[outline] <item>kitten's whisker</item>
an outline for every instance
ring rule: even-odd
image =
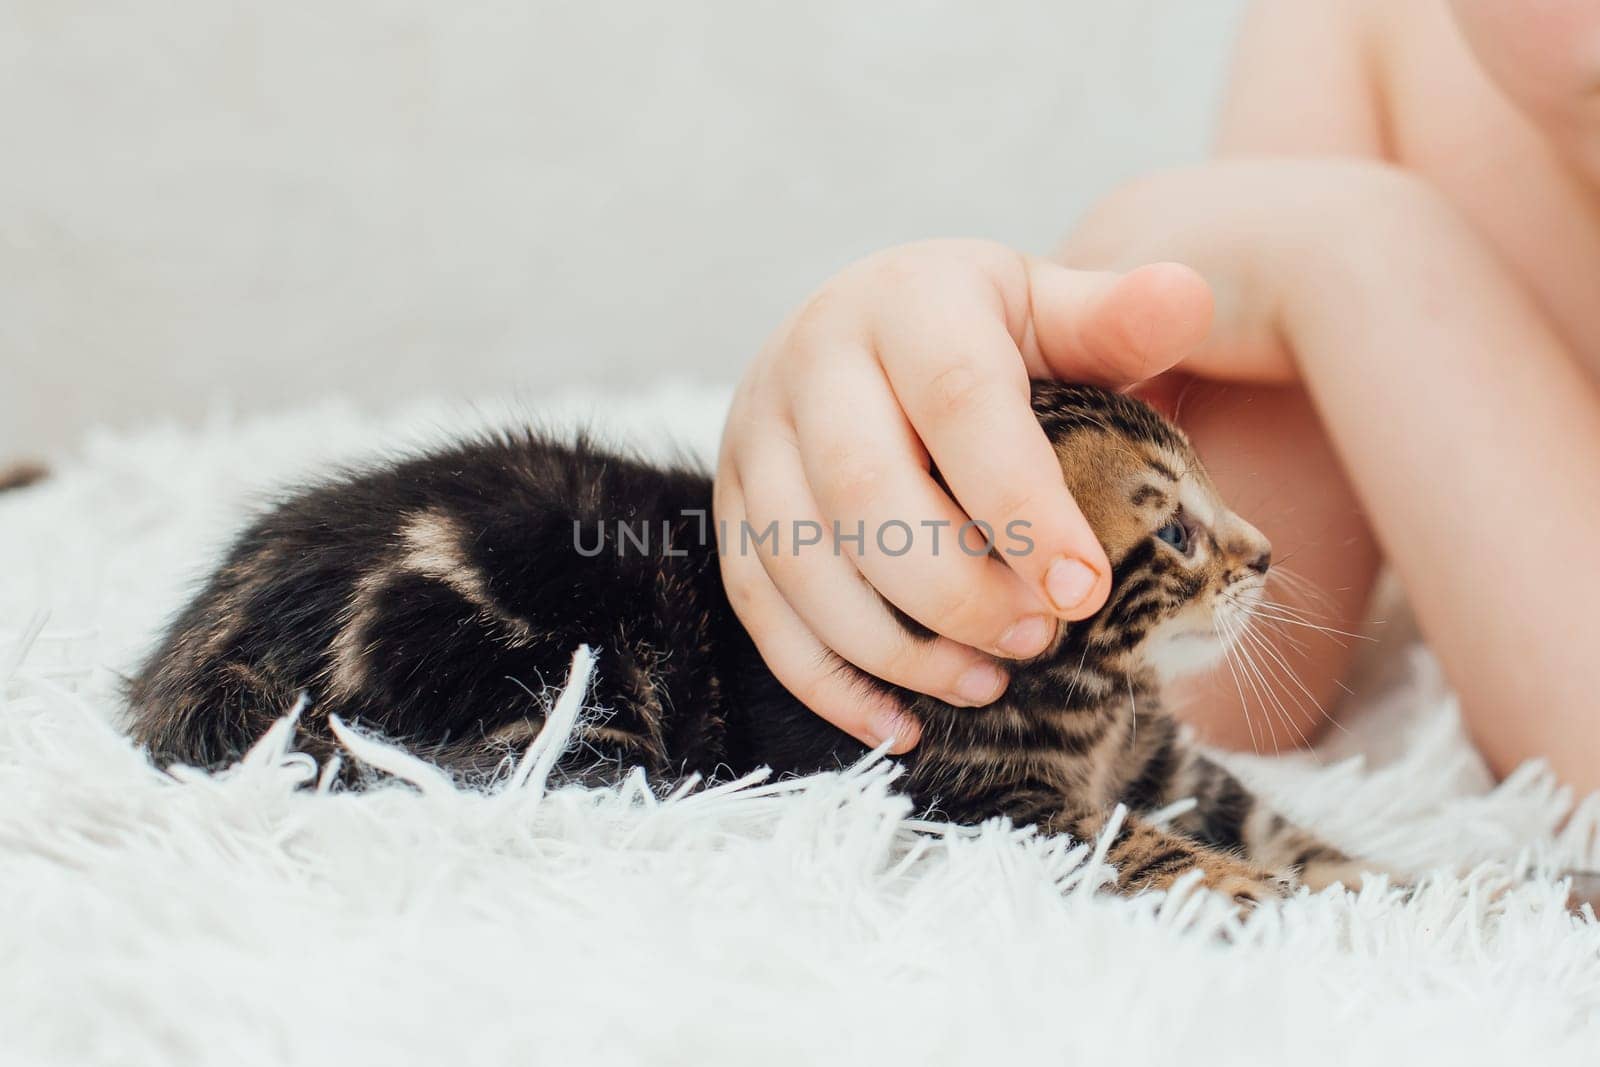
[[[1080,662],[1073,676],[1066,695],[1066,703],[1070,706],[1071,702],[1077,691],[1083,672],[1089,647],[1086,640],[1083,652],[1080,657]]]
[[[1186,402],[1202,381],[1198,378],[1190,377],[1180,390],[1173,407],[1173,421],[1182,424],[1182,415]]]
[[[1132,675],[1128,673],[1125,677],[1129,697],[1131,713],[1130,718],[1130,734],[1128,747],[1131,751],[1135,746],[1137,731],[1138,711],[1132,684]]]
[[[1254,630],[1252,618],[1247,617],[1238,630],[1242,655],[1255,676],[1260,682],[1266,695],[1272,699],[1276,711],[1283,717],[1284,711],[1282,702],[1274,691],[1271,681],[1263,670],[1255,652],[1263,645],[1263,638]]]
[[[1281,628],[1281,623],[1290,622],[1306,626],[1314,625],[1301,620],[1279,615],[1275,609],[1279,606],[1271,602],[1257,599],[1245,599],[1235,593],[1224,591],[1221,595],[1242,613],[1249,622],[1264,622],[1273,624],[1275,633],[1287,642],[1291,643],[1303,654],[1309,654],[1309,647],[1302,641]]]
[[[1339,602],[1318,584],[1285,564],[1299,553],[1291,552],[1284,556],[1273,560],[1271,568],[1265,575],[1265,583],[1270,587],[1281,588],[1301,601],[1305,609],[1329,616],[1337,615],[1341,609]]]
[[[1252,621],[1259,622],[1264,630],[1278,640],[1289,646],[1302,657],[1310,657],[1310,647],[1306,642],[1291,634],[1278,621],[1259,617],[1255,617]]]
[[[1236,634],[1232,628],[1232,624],[1227,620],[1218,618],[1225,632],[1224,660],[1234,680],[1246,726],[1251,738],[1252,748],[1256,755],[1261,755],[1260,747],[1251,715],[1248,700],[1245,696],[1239,673],[1235,666],[1234,660],[1236,655]]]
[[[1242,685],[1233,661],[1234,653],[1234,638],[1227,619],[1219,615],[1216,622],[1223,634],[1223,647],[1224,662],[1233,678],[1240,702],[1240,708],[1244,715],[1246,726],[1250,733],[1253,750],[1259,755],[1259,745],[1256,739]]]
[[[1293,605],[1282,599],[1262,597],[1265,602],[1306,619],[1323,621],[1339,617],[1341,613],[1337,602],[1314,583],[1275,562],[1272,569],[1267,573],[1262,590],[1280,588],[1300,601],[1300,606]]]
[[[1305,619],[1280,613],[1281,605],[1261,603],[1250,607],[1250,613],[1280,623],[1317,631],[1332,636],[1372,642],[1377,640],[1371,636],[1348,631],[1307,621]],[[1343,641],[1335,641],[1342,646]]]
[[[1289,591],[1302,598],[1307,607],[1316,607],[1331,615],[1339,610],[1339,606],[1334,597],[1315,582],[1294,570],[1275,565],[1267,575],[1269,582],[1275,579]]]
[[[1281,680],[1284,676],[1303,694],[1310,707],[1292,692],[1287,693],[1302,713],[1309,714],[1312,709],[1323,718],[1340,729],[1345,729],[1320,703],[1281,654],[1259,634],[1252,634],[1247,631],[1247,636],[1259,650],[1269,656],[1266,665],[1273,675]],[[1309,744],[1309,740],[1302,731],[1301,737]]]
[[[1268,576],[1270,577],[1281,572],[1284,564],[1299,555],[1302,549],[1298,547],[1276,558],[1272,562],[1272,568]]]
[[[1271,710],[1267,698],[1260,686],[1260,677],[1244,648],[1239,642],[1243,630],[1235,629],[1233,633],[1232,645],[1239,654],[1239,662],[1246,684],[1250,687],[1264,713]],[[1275,754],[1281,755],[1281,750],[1276,737],[1276,732],[1271,715],[1267,714],[1264,719],[1273,743]]]
[[[1253,633],[1247,630],[1246,635],[1253,645],[1268,656],[1272,662],[1286,673],[1289,679],[1319,711],[1323,710],[1318,706],[1315,698],[1298,677],[1279,651],[1259,633]]]
[[[1263,710],[1275,713],[1277,718],[1292,729],[1293,725],[1289,720],[1280,700],[1274,693],[1270,684],[1251,655],[1249,644],[1242,644],[1240,650],[1243,664],[1247,672],[1247,676],[1254,679],[1253,687],[1262,701]],[[1273,733],[1275,753],[1282,755],[1276,743],[1276,732],[1274,728]],[[1248,628],[1243,628],[1240,633],[1242,640],[1249,635]],[[1268,721],[1270,726],[1272,716],[1268,716]]]
[[[1248,678],[1252,674],[1274,703],[1272,710],[1300,736],[1302,743],[1309,745],[1309,738],[1275,691],[1281,687],[1301,716],[1322,718],[1341,729],[1346,729],[1322,705],[1298,675],[1282,650],[1276,647],[1273,638],[1291,645],[1303,655],[1309,654],[1305,644],[1294,637],[1285,629],[1286,624],[1318,629],[1317,625],[1279,613],[1271,602],[1248,601],[1225,591],[1224,596],[1243,613],[1247,622],[1232,635],[1240,644],[1240,653]],[[1263,626],[1270,628],[1271,637],[1262,631]],[[1283,687],[1286,680],[1294,689]]]
[[[1323,592],[1314,593],[1318,600],[1312,601],[1312,595],[1288,581],[1278,582],[1287,591],[1308,602],[1301,605],[1292,605],[1286,601],[1264,595],[1261,602],[1311,621],[1324,621],[1338,617],[1339,604]]]
[[[1320,615],[1288,604],[1263,597],[1259,600],[1259,604],[1263,607],[1285,616],[1308,622],[1322,624]]]
[[[1300,740],[1300,747],[1312,752],[1314,758],[1320,761],[1313,748],[1309,737],[1298,716],[1291,713],[1277,694],[1277,690],[1272,686],[1272,682],[1281,682],[1281,677],[1269,661],[1264,664],[1258,661],[1257,668],[1263,675],[1264,684],[1269,685],[1269,692],[1273,692],[1279,715]],[[1257,648],[1271,650],[1259,635],[1253,634],[1247,629],[1246,634]],[[1298,711],[1303,715],[1307,713],[1305,707],[1293,692],[1286,693],[1294,702]],[[1319,712],[1320,708],[1313,698],[1312,702]],[[1289,676],[1294,677],[1292,670]],[[1294,681],[1299,684],[1297,677]]]
[[[1285,630],[1277,620],[1270,619],[1253,613],[1250,605],[1241,604],[1240,607],[1251,623],[1262,623],[1275,638],[1286,643],[1302,656],[1308,656],[1310,651],[1307,643]]]
[[[1261,618],[1283,625],[1294,626],[1314,631],[1328,635],[1330,640],[1341,647],[1348,647],[1343,639],[1362,640],[1370,641],[1374,639],[1362,635],[1292,619],[1265,613],[1261,613]]]
[[[1274,649],[1268,644],[1263,644],[1266,651],[1272,655],[1281,669],[1306,697],[1319,714],[1333,726],[1343,732],[1349,733],[1347,728],[1318,701],[1280,652]],[[1339,679],[1335,678],[1332,682],[1346,693],[1353,696],[1353,691]]]

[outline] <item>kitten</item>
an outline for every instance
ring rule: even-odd
[[[793,773],[849,765],[867,750],[798,703],[771,675],[726,601],[709,524],[711,479],[690,470],[650,466],[591,446],[517,434],[473,442],[339,480],[290,498],[246,530],[130,686],[134,736],[159,760],[215,767],[234,760],[305,693],[298,745],[322,761],[334,753],[328,715],[361,722],[460,772],[489,771],[539,731],[542,711],[528,687],[560,679],[574,647],[589,643],[602,657],[592,700],[610,715],[581,729],[568,768],[642,766],[660,781],[692,771],[736,774],[762,766]],[[1221,502],[1183,434],[1141,401],[1099,389],[1042,382],[1033,387],[1033,409],[1057,450],[1066,482],[1113,561],[1113,589],[1103,611],[1060,630],[1048,652],[1016,667],[1004,697],[986,709],[961,708],[890,687],[923,725],[921,744],[902,758],[900,785],[921,808],[962,824],[996,817],[1092,839],[1119,801],[1132,811],[1109,848],[1122,890],[1163,887],[1196,866],[1209,886],[1247,903],[1282,893],[1297,879],[1316,887],[1357,874],[1358,865],[1267,809],[1228,772],[1187,746],[1159,699],[1164,683],[1216,661],[1261,596],[1271,552],[1266,539]],[[1160,829],[1142,817],[1187,797],[1197,803]],[[729,530],[725,550],[765,550]],[[921,640],[929,633],[900,617]]]

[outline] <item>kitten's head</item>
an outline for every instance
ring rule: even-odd
[[[1113,585],[1105,608],[1086,623],[1090,646],[1114,655],[1124,653],[1168,679],[1214,664],[1237,637],[1261,597],[1272,550],[1266,538],[1222,501],[1183,433],[1145,403],[1131,397],[1091,387],[1035,383],[1034,408],[1059,457],[1068,487],[1106,550],[1113,568]]]

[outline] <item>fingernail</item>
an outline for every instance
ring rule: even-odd
[[[1052,564],[1046,575],[1046,592],[1053,606],[1061,613],[1071,613],[1080,608],[1084,601],[1093,591],[1098,582],[1098,576],[1094,570],[1080,560],[1063,558]]]
[[[1002,654],[1018,657],[1028,657],[1039,654],[1048,646],[1054,635],[1055,622],[1041,615],[1026,616],[1012,625],[1000,638],[997,647]]]
[[[900,712],[886,709],[874,713],[869,724],[870,732],[876,740],[874,746],[892,741],[890,751],[897,754],[905,752],[915,745],[919,737],[920,731],[918,725],[914,720]]]
[[[963,701],[975,706],[989,704],[999,697],[1005,687],[1008,680],[1007,675],[994,665],[985,663],[969,668],[958,680],[955,688],[957,696]]]

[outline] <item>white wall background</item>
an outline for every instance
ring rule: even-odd
[[[161,0],[136,5],[67,0],[5,0],[0,6],[0,455],[64,448],[90,424],[196,417],[223,399],[241,408],[273,407],[334,390],[376,405],[422,394],[473,395],[581,380],[631,383],[673,376],[728,380],[787,309],[840,264],[879,246],[930,235],[982,235],[1045,251],[1093,197],[1124,175],[1201,154],[1239,0],[702,0],[566,3],[555,0],[325,0],[314,5]]]

